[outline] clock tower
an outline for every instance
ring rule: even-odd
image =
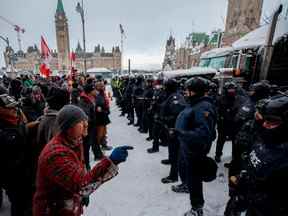
[[[69,59],[70,47],[69,42],[69,38],[68,21],[66,16],[65,13],[62,0],[58,0],[57,8],[55,16],[56,36],[57,41],[58,61],[58,70],[64,72],[68,72],[70,63]]]

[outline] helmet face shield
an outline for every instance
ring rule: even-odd
[[[280,116],[272,115],[263,115],[263,119],[266,121],[271,122],[282,122],[282,118]]]
[[[288,120],[287,116],[288,110],[288,97],[283,96],[277,97],[265,100],[262,100],[260,104],[259,103],[256,107],[258,111],[263,117],[263,127],[267,129],[273,129],[279,127],[279,126],[287,124],[287,120]]]
[[[273,129],[279,127],[281,125],[282,125],[283,122],[281,118],[277,116],[263,116],[263,124],[262,126],[267,129]]]

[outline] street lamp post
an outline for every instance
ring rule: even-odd
[[[80,14],[82,23],[82,27],[83,39],[84,57],[84,73],[86,76],[87,71],[86,54],[86,45],[85,28],[85,24],[84,11],[84,7],[83,0],[82,0],[81,5],[78,1],[76,8],[76,11]]]

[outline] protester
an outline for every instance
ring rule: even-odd
[[[97,145],[96,140],[96,106],[95,101],[96,95],[97,93],[95,84],[92,81],[91,83],[87,83],[84,87],[84,93],[83,91],[80,97],[79,106],[84,112],[85,112],[88,117],[89,126],[88,127],[88,135],[84,138],[83,142],[84,148],[84,155],[86,167],[88,169],[90,169],[90,161],[89,156],[90,148],[92,148],[95,160],[102,158],[103,154],[101,150],[99,145]]]
[[[0,183],[1,187],[5,190],[11,204],[11,216],[31,215],[32,203],[32,193],[33,189],[32,186],[33,178],[31,165],[32,163],[32,158],[31,156],[32,148],[28,139],[28,131],[27,120],[18,103],[15,99],[6,94],[2,94],[0,97],[0,138],[1,142],[0,159],[0,166],[2,174],[1,173]],[[18,180],[20,176],[22,180]]]
[[[59,131],[44,148],[39,158],[36,185],[36,192],[34,196],[33,207],[33,216],[58,215],[64,216],[67,215],[80,216],[83,212],[81,200],[88,196],[101,185],[118,174],[118,164],[125,161],[128,155],[127,150],[132,148],[130,146],[116,147],[109,157],[103,157],[100,162],[95,165],[88,173],[85,168],[83,155],[82,138],[88,135],[88,116],[79,108],[73,105],[65,105],[59,112],[56,119]]]
[[[45,111],[43,116],[42,116],[38,119],[39,123],[37,134],[37,155],[39,156],[40,153],[44,147],[51,139],[55,134],[56,136],[56,126],[55,122],[57,114],[60,109],[67,104],[69,104],[69,93],[67,90],[59,88],[60,87],[52,87],[49,92],[46,100],[48,105]]]
[[[96,141],[96,145],[100,147],[104,150],[111,150],[112,148],[113,147],[107,145],[106,134],[107,136],[107,125],[111,123],[109,116],[110,112],[109,107],[109,100],[105,92],[105,86],[103,80],[99,79],[101,80],[97,80],[96,85],[97,94],[96,95],[96,105],[95,109],[96,127],[96,135],[97,133]]]

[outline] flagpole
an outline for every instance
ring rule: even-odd
[[[86,52],[86,39],[85,30],[85,26],[84,11],[84,5],[83,0],[82,0],[82,4],[83,14],[82,18],[83,32],[83,40],[84,56],[84,72],[86,76],[87,73],[87,67]]]
[[[86,41],[85,28],[85,24],[84,9],[84,5],[83,0],[81,2],[81,6],[79,2],[78,3],[76,7],[76,11],[79,13],[80,13],[82,24],[82,28],[83,40],[84,56],[84,72],[85,76],[87,72],[87,68],[86,51]]]
[[[123,70],[123,66],[124,54],[123,56],[124,50],[124,39],[123,35],[124,37],[123,32],[121,32],[121,63],[120,74],[122,74]]]

